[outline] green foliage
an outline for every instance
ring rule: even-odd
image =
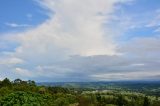
[[[68,106],[70,103],[63,97],[58,97],[60,98],[56,99],[54,103],[57,105],[55,106]]]
[[[12,82],[8,79],[6,78],[2,81],[0,81],[0,106],[67,106],[71,104],[75,104],[77,102],[76,97],[75,95],[66,88],[58,87],[50,87],[40,86],[36,86],[35,82],[30,80],[26,81],[24,81],[20,79],[16,79]]]
[[[149,100],[147,96],[144,97],[144,102],[143,106],[150,106],[150,104]]]
[[[67,94],[65,93],[70,93],[69,89],[60,87],[48,87],[48,89],[49,93],[54,94],[58,93],[62,93]]]
[[[5,87],[12,88],[12,84],[8,78],[5,78],[4,80],[0,82],[0,87]]]
[[[126,101],[122,95],[119,95],[117,101],[117,105],[120,106],[124,106],[126,103]]]
[[[52,86],[37,86],[35,82],[31,80],[25,81],[24,81],[20,79],[15,79],[12,83],[9,79],[5,78],[4,80],[0,81],[0,106],[160,106],[160,99],[159,94],[152,95],[148,96],[145,96],[145,94],[137,92],[132,92],[128,90],[124,89],[119,90],[115,89],[110,90],[112,89],[106,90],[106,87],[104,91],[102,88],[97,90],[87,88],[68,88]],[[157,91],[157,89],[153,91]],[[148,94],[148,89],[147,92]]]
[[[0,104],[0,106],[15,106],[13,105],[18,106],[42,106],[46,105],[47,102],[46,102],[49,97],[45,95],[42,95],[34,93],[25,92],[19,91],[21,92],[15,92],[8,95],[1,99]]]
[[[8,87],[2,87],[0,90],[0,97],[2,97],[12,92]]]

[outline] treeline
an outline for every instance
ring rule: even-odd
[[[133,92],[123,91],[113,91],[109,90],[104,92],[102,91],[94,91],[89,89],[83,88],[78,89],[76,88],[67,88],[55,86],[37,86],[35,82],[31,80],[25,81],[24,81],[20,79],[16,79],[13,81],[11,81],[7,78],[3,79],[5,80],[0,81],[0,106],[160,106],[160,98],[157,96],[146,96],[145,94]]]
[[[20,79],[16,79],[13,81],[11,81],[7,78],[3,79],[5,80],[0,81],[0,106],[67,106],[71,104],[77,103],[77,99],[73,91],[66,88],[58,87],[53,87],[37,86],[35,82],[30,80],[26,81],[24,81]]]
[[[73,91],[66,88],[55,86],[57,87],[53,87],[49,86],[48,87],[44,86],[37,86],[35,82],[35,81],[30,80],[26,81],[24,81],[20,79],[16,79],[13,81],[11,81],[7,78],[3,79],[5,80],[0,81],[0,89],[7,89],[4,91],[9,91],[7,90],[14,91],[23,91],[34,92],[42,94],[47,93],[51,94],[62,93],[66,94],[67,93],[72,93]],[[1,95],[4,93],[0,93]]]
[[[133,92],[133,94],[117,93],[115,94],[114,92],[110,92],[110,94],[108,93],[93,93],[85,94],[81,95],[81,97],[79,101],[80,106],[160,106],[160,102],[159,98],[146,96],[144,95],[138,94],[134,94]]]

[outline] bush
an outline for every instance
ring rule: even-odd
[[[35,94],[37,93],[23,92],[16,92],[12,93],[8,95],[3,98],[2,99],[0,102],[0,106],[15,106],[13,105],[18,106],[47,106],[47,101],[49,98],[49,97],[45,95]]]

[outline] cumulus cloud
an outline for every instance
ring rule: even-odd
[[[109,30],[103,26],[104,22],[109,21],[110,15],[108,15],[114,11],[114,4],[120,1],[114,0],[109,1],[103,0],[100,1],[94,0],[79,1],[71,0],[66,1],[62,0],[58,1],[54,0],[42,0],[37,2],[50,11],[50,18],[44,22],[44,23],[33,29],[25,32],[14,34],[12,38],[20,44],[20,46],[16,48],[14,53],[15,57],[21,58],[30,62],[35,62],[40,64],[44,64],[49,62],[52,63],[63,60],[67,58],[71,55],[81,55],[85,56],[96,55],[113,55],[117,54],[116,49],[116,45],[113,40]],[[35,54],[37,55],[32,55]]]
[[[103,24],[107,21],[109,21],[110,16],[109,14],[113,12],[115,3],[122,1],[120,0],[108,0],[110,1],[102,0],[99,1],[95,0],[87,0],[83,1],[77,0],[41,0],[37,1],[43,8],[47,9],[50,18],[40,25],[35,28],[29,30],[24,32],[8,34],[9,38],[20,44],[19,46],[10,54],[16,58],[19,58],[29,63],[24,67],[36,67],[39,65],[43,65],[54,64],[57,62],[70,58],[70,56],[75,55],[87,56],[96,55],[114,55],[117,53],[115,49],[116,45],[114,41],[110,35],[108,29],[108,34],[106,27],[104,31],[104,27]],[[6,23],[6,25],[13,27],[18,27],[27,26],[29,25],[19,25],[15,23]],[[56,71],[57,69],[51,69]]]
[[[24,32],[14,33],[10,33],[7,35],[10,41],[15,42],[19,44],[14,50],[13,52],[6,53],[4,54],[12,57],[12,58],[1,60],[0,64],[15,64],[11,68],[13,73],[11,73],[10,76],[15,75],[24,78],[33,78],[39,80],[46,78],[49,80],[64,81],[81,81],[98,80],[123,79],[124,77],[128,80],[129,79],[146,78],[150,76],[159,75],[159,68],[157,67],[160,63],[159,58],[154,56],[160,53],[159,37],[155,38],[138,38],[128,42],[124,45],[117,46],[117,43],[115,43],[114,34],[114,29],[110,30],[111,28],[105,24],[113,18],[110,13],[113,13],[115,9],[115,4],[121,2],[125,2],[122,0],[59,0],[36,0],[43,8],[47,10],[49,17],[45,22],[38,26],[32,29],[30,29]],[[152,69],[153,74],[149,75],[149,73]],[[16,24],[11,26],[17,26]]]
[[[41,3],[42,4],[51,11],[50,14],[50,19],[45,22],[44,23],[33,30],[23,33],[19,33],[19,42],[22,42],[21,47],[17,48],[17,52],[28,52],[28,48],[33,50],[37,50],[37,53],[45,53],[54,52],[57,56],[60,52],[64,52],[64,54],[71,55],[82,55],[86,56],[93,55],[99,55],[103,54],[110,55],[116,54],[115,47],[116,46],[113,41],[111,36],[109,34],[104,33],[103,24],[104,22],[108,20],[109,16],[107,15],[110,13],[114,10],[114,3],[117,3],[113,0],[112,1],[100,0],[102,1],[92,0],[81,1],[77,0],[68,0],[66,1],[62,0],[58,1],[54,0],[53,1],[49,0],[42,0]],[[57,55],[55,51],[59,51]]]

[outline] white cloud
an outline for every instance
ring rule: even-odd
[[[55,76],[60,76],[60,78],[64,77],[73,72],[78,71],[71,68],[63,67],[55,65],[58,62],[63,61],[67,59],[72,55],[90,56],[95,55],[113,55],[117,54],[116,49],[116,45],[113,39],[111,34],[110,36],[110,30],[103,26],[104,22],[109,21],[110,19],[110,13],[114,12],[114,5],[122,0],[93,0],[87,0],[83,1],[79,0],[42,0],[37,2],[39,3],[45,8],[49,10],[49,14],[50,18],[40,25],[35,28],[27,30],[28,31],[17,33],[12,33],[8,34],[10,40],[16,41],[20,44],[13,52],[9,54],[15,57],[25,61],[25,64],[19,68],[15,68],[16,73],[19,73],[19,75],[26,75],[26,77],[32,76],[36,77],[39,76],[50,77]],[[5,24],[11,27],[25,27],[29,25],[19,25],[15,23],[7,23]],[[40,69],[36,66],[52,66],[49,68],[44,67]],[[37,70],[35,71],[32,70]]]
[[[23,24],[11,23],[7,22],[6,24],[5,22],[5,25],[13,28],[24,27],[28,27],[32,26],[27,24]]]
[[[127,53],[131,55],[131,54],[133,55],[140,56],[142,58],[149,58],[149,57],[153,59],[157,58],[156,56],[159,54],[160,50],[160,36],[152,36],[150,37],[144,37],[138,38],[140,37],[135,37],[134,39],[130,40],[127,42],[126,42],[122,45],[121,46],[120,51],[124,53]]]
[[[131,64],[131,66],[144,66],[146,64],[140,63],[134,63],[136,64]]]
[[[128,72],[122,73],[124,72],[119,73],[115,73],[103,74],[92,75],[90,76],[94,78],[92,79],[96,79],[102,81],[107,81],[105,80],[109,81],[108,80],[114,81],[112,80],[138,80],[151,79],[149,78],[153,79],[152,78],[154,79],[154,77],[160,75],[160,72],[159,71],[155,73],[147,72]]]
[[[17,54],[34,54],[34,52],[41,55],[44,54],[51,56],[51,54],[57,55],[62,54],[59,52],[64,52],[63,55],[81,55],[85,56],[94,55],[112,55],[116,54],[116,50],[115,49],[116,45],[110,34],[109,30],[105,33],[107,29],[104,30],[103,23],[107,21],[110,18],[108,14],[112,13],[114,10],[114,4],[117,2],[114,0],[108,0],[110,1],[103,0],[99,1],[95,0],[87,0],[83,1],[77,0],[66,0],[68,1],[62,0],[58,1],[54,0],[41,0],[41,3],[47,7],[51,12],[50,19],[43,23],[43,24],[32,30],[30,30],[24,33],[19,33],[17,38],[21,44],[21,45],[17,50]]]
[[[151,27],[160,26],[160,21],[159,23],[160,17],[160,11],[158,10],[157,9],[154,13],[153,11],[154,15],[153,13],[154,17],[152,17],[152,20],[145,26],[147,27]]]
[[[13,71],[21,77],[32,77],[36,74],[34,74],[31,72],[29,71],[31,70],[28,70],[20,68],[15,68],[15,71]]]
[[[52,79],[58,80],[62,79],[77,80],[89,80],[93,78],[98,79],[119,79],[124,78],[128,79],[131,78],[135,79],[141,77],[145,78],[149,76],[148,72],[149,73],[151,69],[155,70],[151,75],[159,74],[158,67],[153,65],[159,65],[158,58],[153,56],[159,54],[159,39],[155,38],[135,39],[129,43],[127,42],[125,46],[121,45],[120,49],[117,51],[117,44],[115,44],[114,33],[118,30],[119,32],[121,28],[125,30],[132,24],[129,17],[127,21],[121,22],[119,26],[117,25],[112,29],[106,25],[104,27],[104,23],[109,22],[112,17],[110,13],[113,13],[115,8],[115,4],[124,0],[57,0],[37,0],[44,8],[50,11],[49,14],[50,18],[40,25],[35,28],[27,30],[28,31],[17,33],[12,33],[8,34],[10,40],[17,41],[19,45],[14,52],[8,53],[13,57],[18,59],[13,59],[9,61],[3,62],[3,64],[12,63],[18,64],[24,63],[19,60],[23,60],[26,63],[19,67],[20,66],[13,67],[15,73],[23,78],[27,77],[38,78],[46,77]],[[13,24],[12,27],[17,27],[20,25]],[[134,24],[133,26],[129,28],[135,28]],[[119,55],[120,52],[123,55]],[[136,73],[139,72],[139,75]],[[116,28],[120,28],[115,30]]]
[[[160,28],[159,26],[157,29],[156,28],[154,32],[160,32]]]
[[[154,32],[160,32],[160,9],[159,9],[154,12],[152,13],[155,13],[151,16],[153,16],[150,20],[146,26],[147,27],[153,27],[155,29]]]
[[[4,58],[0,59],[0,65],[9,65],[22,64],[24,61],[23,60],[19,58],[11,57],[12,58],[8,57],[10,58]]]

